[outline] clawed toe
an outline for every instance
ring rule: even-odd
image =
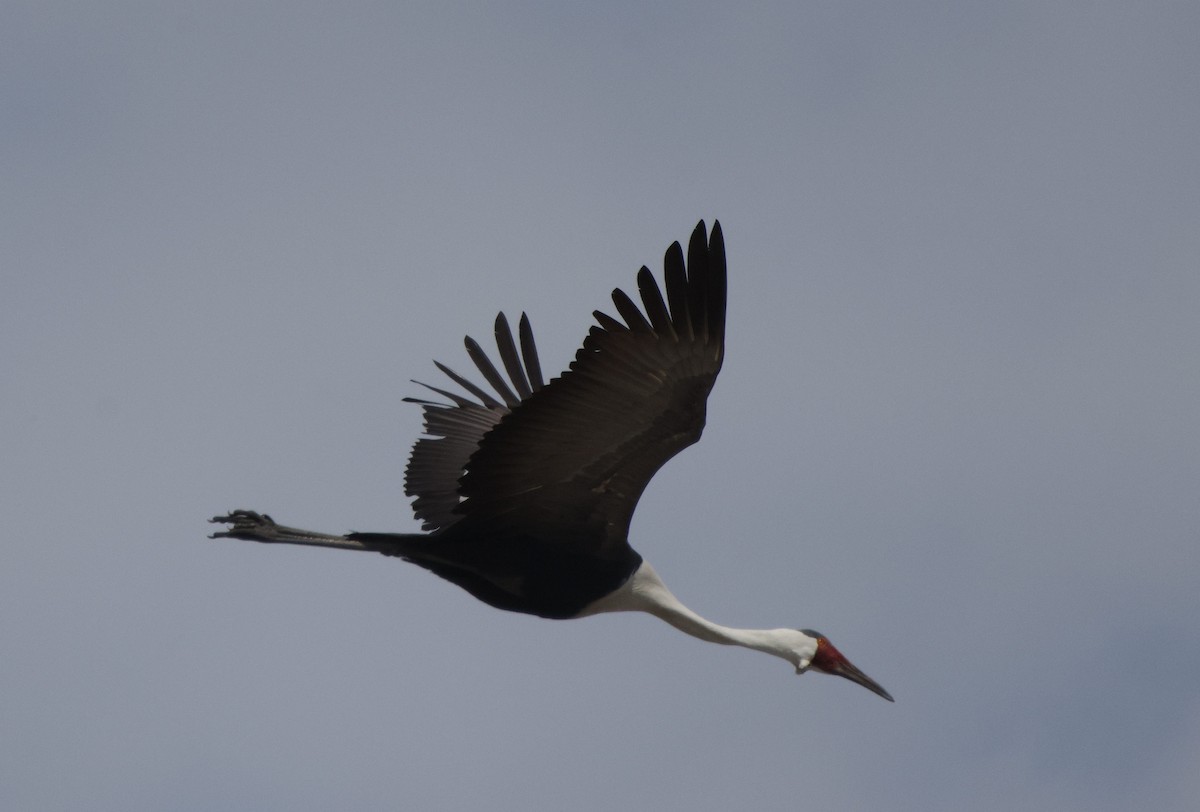
[[[221,538],[226,537],[245,538],[247,533],[253,536],[275,527],[275,523],[268,514],[260,514],[254,511],[241,509],[235,510],[224,516],[217,516],[210,519],[209,523],[221,523],[231,525],[228,529],[211,534],[209,538]]]

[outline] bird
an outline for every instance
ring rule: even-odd
[[[708,234],[702,219],[691,234],[686,254],[678,241],[665,251],[662,290],[645,265],[635,277],[642,307],[618,287],[611,294],[619,319],[600,311],[566,372],[545,382],[528,316],[521,314],[516,338],[503,312],[494,321],[494,336],[503,374],[475,340],[465,337],[466,353],[492,392],[436,361],[435,366],[463,391],[416,382],[439,399],[405,398],[423,408],[423,435],[414,444],[405,473],[405,489],[423,533],[351,532],[339,536],[280,525],[268,515],[243,508],[209,520],[227,527],[211,537],[373,552],[411,562],[456,585],[491,607],[553,619],[581,618],[602,613],[636,611],[650,614],[700,640],[765,652],[790,662],[798,675],[811,671],[843,677],[892,702],[894,697],[852,663],[822,634],[809,628],[741,629],[712,623],[684,605],[627,540],[636,504],[653,475],[672,457],[699,440],[706,421],[706,401],[724,361],[727,280],[724,236],[718,220]]]

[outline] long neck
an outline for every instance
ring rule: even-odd
[[[711,622],[689,609],[673,595],[649,564],[644,561],[631,577],[620,589],[590,606],[582,615],[621,611],[643,611],[658,617],[678,629],[701,640],[724,645],[735,645],[768,653],[786,660],[798,667],[806,666],[816,648],[815,640],[794,629],[743,629],[724,626]]]

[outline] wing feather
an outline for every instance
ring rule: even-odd
[[[653,328],[630,297],[623,291],[615,288],[612,293],[612,298],[618,312],[625,321],[629,329],[636,332],[653,332]]]
[[[521,401],[513,392],[477,342],[468,335],[463,341],[469,356],[485,379],[501,397],[510,410]]]
[[[680,245],[677,241],[667,250],[664,260],[664,278],[672,321],[680,338],[686,340],[694,338],[688,311],[687,290],[687,283],[684,259]]]
[[[528,380],[533,391],[541,389],[544,385],[542,373],[531,326],[526,314],[522,313],[519,324],[519,330],[522,358],[524,362]]]
[[[448,367],[439,362],[434,361],[435,366],[457,384],[461,386],[477,398],[486,406],[494,408],[500,408],[502,404],[490,394],[467,379],[458,374]]]
[[[507,373],[514,385],[520,400],[526,399],[531,395],[532,391],[515,344],[512,333],[504,314],[500,313],[495,320],[494,333],[498,350]]]
[[[649,319],[655,332],[661,335],[675,335],[674,327],[671,321],[670,315],[659,288],[652,274],[647,267],[643,266],[637,276],[638,287]]]
[[[594,317],[600,325],[600,327],[594,327],[590,330],[605,330],[611,332],[621,332],[629,329],[626,325],[599,310],[593,312]]]

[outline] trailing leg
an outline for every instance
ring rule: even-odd
[[[210,538],[234,538],[265,543],[280,543],[368,551],[377,549],[347,537],[322,533],[279,525],[268,515],[246,510],[235,510],[228,514],[210,519],[211,523],[228,524],[229,528],[212,534]]]

